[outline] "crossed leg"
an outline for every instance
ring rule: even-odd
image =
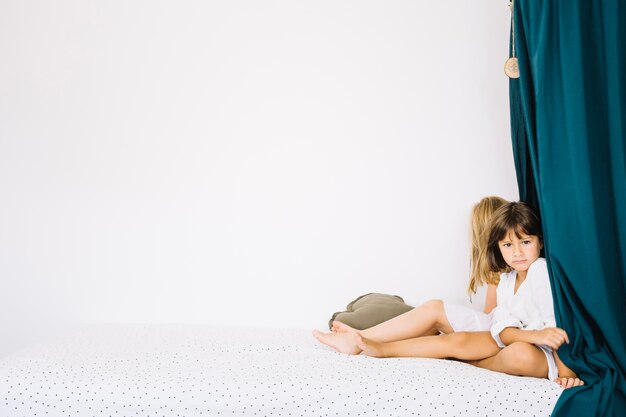
[[[358,331],[340,322],[334,322],[331,333],[314,331],[313,335],[321,342],[343,353],[358,354],[362,352],[368,356],[383,357],[406,357],[451,358],[462,360],[479,367],[513,375],[546,378],[548,374],[548,366],[544,353],[534,345],[522,342],[515,342],[501,350],[488,332],[454,332],[446,315],[442,300],[431,300],[408,312],[366,330]],[[559,376],[555,381],[564,388],[585,385],[571,369],[567,368],[554,352],[555,360],[557,364]],[[445,334],[436,337],[440,332]]]
[[[548,374],[548,364],[544,353],[537,347],[531,344],[522,342],[515,342],[502,349],[494,355],[481,360],[470,362],[475,366],[493,371],[506,373],[511,375],[535,377],[540,378],[547,378]]]
[[[548,366],[545,355],[537,346],[523,342],[514,342],[498,352],[496,355],[481,360],[469,362],[478,367],[512,375],[544,378],[548,378]],[[563,364],[555,351],[554,355],[558,370],[558,378],[554,381],[564,388],[569,388],[584,385],[584,381],[580,380],[574,372]]]
[[[357,345],[365,355],[376,357],[415,357],[444,359],[451,358],[468,361],[483,359],[487,357],[497,355],[500,350],[489,332],[459,332],[434,336],[426,336],[390,342],[380,342],[363,336],[363,333],[357,334],[355,338]]]
[[[363,337],[382,342],[391,342],[419,337],[436,335],[440,332],[452,334],[453,330],[448,320],[441,300],[431,300],[405,313],[365,330],[359,332]],[[312,332],[316,339],[342,353],[358,354],[362,351],[355,342],[356,330],[342,323],[337,322],[333,323],[333,332],[327,333],[316,331]]]

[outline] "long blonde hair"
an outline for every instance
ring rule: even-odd
[[[485,284],[497,284],[499,280],[499,274],[490,271],[487,256],[487,242],[489,231],[489,223],[495,211],[509,202],[501,197],[493,196],[482,198],[472,209],[470,227],[470,261],[471,269],[468,290],[469,295],[476,293],[477,288]]]

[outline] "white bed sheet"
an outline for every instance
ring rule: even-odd
[[[85,326],[0,360],[0,417],[69,416],[100,416],[123,417],[139,416],[172,417],[203,416],[381,416],[549,416],[562,390],[556,384],[544,379],[515,377],[476,368],[460,362],[428,359],[380,359],[339,354],[316,342],[307,330],[240,328],[227,328],[187,325],[100,325]]]

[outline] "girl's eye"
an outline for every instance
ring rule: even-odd
[[[502,246],[507,248],[511,246],[511,243],[503,243]]]
[[[525,245],[527,245],[531,243],[531,241],[529,240],[524,240],[522,243]]]

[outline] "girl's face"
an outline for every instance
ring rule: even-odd
[[[503,258],[508,265],[515,270],[524,278],[528,269],[533,262],[539,258],[541,250],[543,246],[537,235],[529,235],[521,233],[519,238],[514,230],[510,229],[502,240],[498,242],[499,248]]]

